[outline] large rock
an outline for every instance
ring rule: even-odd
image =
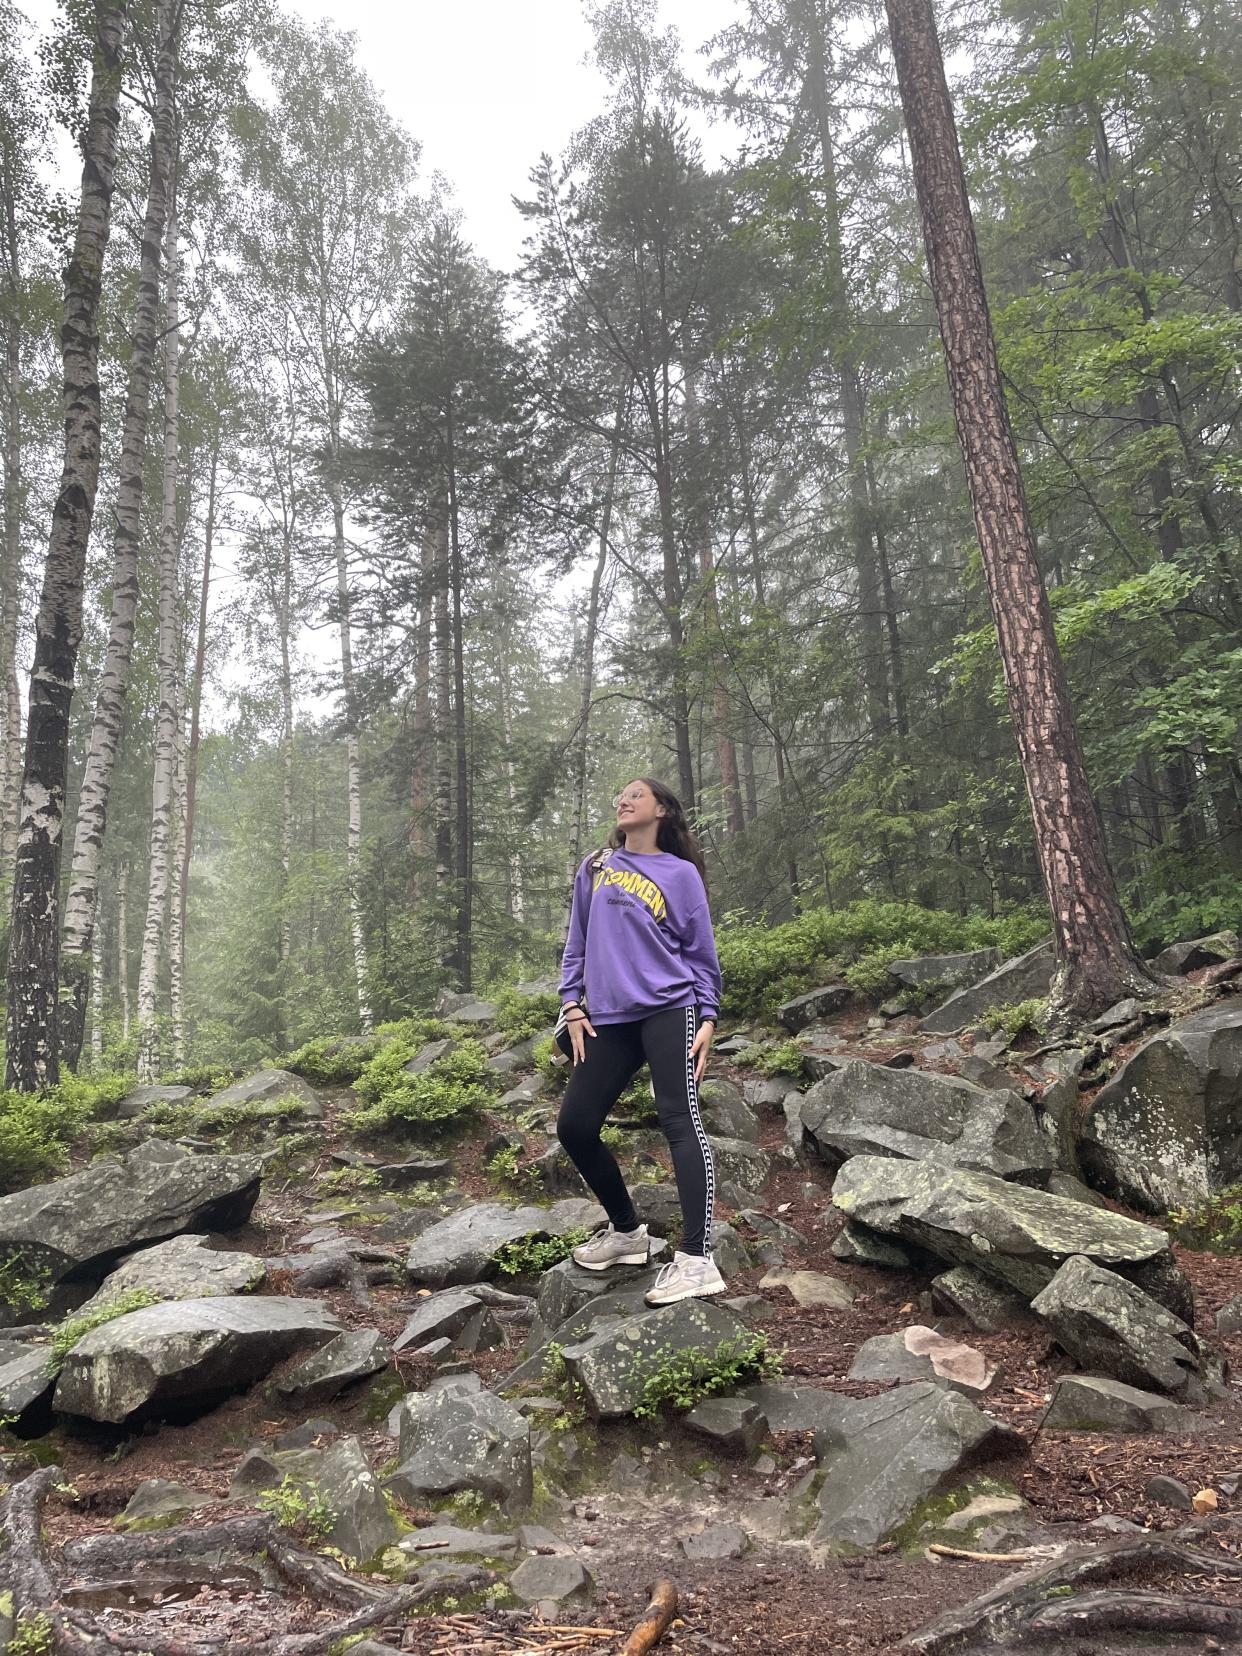
[[[971,1266],[958,1265],[934,1278],[930,1286],[933,1304],[937,1310],[965,1318],[975,1329],[992,1335],[1033,1321],[1027,1298]]]
[[[701,1119],[709,1135],[756,1143],[760,1135],[760,1119],[733,1083],[724,1080],[713,1079],[702,1082],[698,1094]]]
[[[0,1361],[0,1421],[9,1422],[24,1436],[28,1431],[45,1428],[48,1423],[48,1412],[54,1381],[49,1362],[50,1351],[46,1346],[29,1345],[20,1348]]]
[[[1239,936],[1236,931],[1226,930],[1204,937],[1175,943],[1159,953],[1151,964],[1157,972],[1170,975],[1187,973],[1234,958],[1240,953]]]
[[[785,1028],[795,1034],[817,1020],[831,1016],[848,1005],[852,998],[852,992],[847,984],[837,983],[818,987],[783,1004],[777,1010],[777,1017]]]
[[[446,1338],[462,1350],[473,1351],[504,1344],[504,1334],[490,1310],[466,1288],[454,1288],[435,1293],[420,1301],[393,1346],[396,1351],[414,1350],[432,1340]]]
[[[140,1288],[164,1301],[240,1294],[260,1287],[267,1273],[263,1261],[253,1254],[214,1249],[203,1235],[182,1235],[132,1254],[106,1277],[98,1292],[81,1308],[79,1314],[106,1304],[127,1292]]]
[[[243,1457],[230,1483],[230,1499],[255,1498],[286,1483],[301,1493],[308,1502],[319,1500],[326,1510],[326,1540],[355,1563],[366,1563],[398,1539],[400,1529],[357,1436],[343,1436],[326,1446],[280,1449],[264,1445],[251,1450]]]
[[[1157,1033],[1139,1046],[1115,1078],[1092,1099],[1077,1147],[1087,1182],[1130,1205],[1156,1213],[1175,1207],[1194,1207],[1242,1180],[1242,1003],[1233,1000],[1205,1008]]]
[[[565,1372],[594,1417],[613,1418],[629,1414],[643,1399],[647,1382],[677,1354],[714,1351],[723,1341],[748,1340],[751,1331],[735,1314],[709,1300],[687,1299],[635,1315],[563,1348]]]
[[[1195,1403],[1205,1400],[1205,1383],[1220,1383],[1220,1362],[1187,1324],[1129,1281],[1081,1256],[1068,1259],[1043,1291],[1032,1300],[1032,1309],[1049,1324],[1061,1347],[1084,1368],[1096,1370],[1134,1386],[1157,1390]]]
[[[330,1402],[349,1386],[382,1371],[391,1361],[392,1351],[378,1331],[360,1327],[337,1335],[288,1373],[276,1386],[277,1395],[304,1408],[319,1408]]]
[[[836,1175],[833,1203],[849,1216],[881,1232],[915,1244],[952,1264],[968,1264],[1013,1287],[1029,1300],[1046,1286],[1067,1259],[1079,1254],[1126,1277],[1184,1319],[1194,1316],[1191,1287],[1175,1264],[1167,1233],[1139,1221],[986,1175],[945,1168],[929,1163],[860,1156],[846,1163]]]
[[[279,1101],[289,1103],[291,1111],[306,1119],[320,1119],[324,1113],[323,1104],[316,1090],[300,1076],[280,1068],[264,1068],[236,1082],[204,1101],[207,1108],[224,1108]]]
[[[605,1216],[592,1200],[570,1198],[547,1207],[515,1206],[497,1202],[477,1204],[457,1211],[422,1232],[411,1245],[406,1268],[414,1283],[437,1287],[479,1282],[497,1274],[493,1257],[504,1244],[532,1235],[543,1238],[562,1235],[575,1228],[602,1223]]]
[[[974,984],[1001,965],[1001,951],[994,946],[972,951],[889,961],[886,968],[890,975],[905,986],[918,987],[934,983],[954,986]]]
[[[463,1391],[448,1387],[406,1397],[396,1410],[399,1442],[399,1466],[386,1483],[397,1496],[415,1506],[424,1504],[428,1498],[470,1489],[513,1510],[529,1505],[533,1487],[529,1422],[511,1405],[487,1391]]]
[[[977,982],[958,991],[920,1021],[920,1029],[935,1033],[951,1033],[966,1028],[991,1009],[1045,996],[1048,992],[1055,963],[1053,939],[1049,937],[1021,955],[1005,962]]]
[[[820,1515],[813,1539],[838,1546],[862,1548],[877,1544],[912,1516],[916,1508],[969,1460],[1014,1449],[1022,1443],[1019,1435],[998,1423],[954,1391],[926,1382],[903,1385],[874,1398],[846,1400],[840,1423],[815,1432],[816,1449],[827,1474],[818,1497]]]
[[[731,1180],[748,1191],[761,1192],[771,1174],[771,1157],[764,1149],[743,1139],[725,1138],[711,1138],[711,1145],[717,1180],[722,1184]]]
[[[125,1120],[137,1118],[153,1105],[176,1105],[190,1102],[195,1095],[189,1086],[152,1084],[133,1088],[119,1103],[116,1110],[117,1119]]]
[[[0,1258],[10,1279],[24,1279],[47,1290],[67,1279],[99,1277],[124,1254],[137,1247],[188,1231],[232,1230],[247,1222],[260,1190],[261,1158],[250,1155],[208,1156],[173,1154],[165,1160],[148,1145],[123,1157],[101,1157],[79,1173],[0,1198]],[[18,1316],[27,1308],[14,1304]]]
[[[924,1325],[913,1325],[903,1330],[871,1337],[858,1350],[846,1378],[854,1382],[924,1380],[951,1387],[968,1397],[978,1397],[990,1390],[996,1374],[979,1349],[947,1337]]]
[[[925,1159],[1035,1185],[1043,1182],[1055,1164],[1054,1147],[1040,1130],[1032,1107],[1015,1091],[983,1088],[961,1078],[913,1068],[897,1069],[857,1059],[848,1061],[802,1097],[800,1114],[805,1136],[817,1154],[834,1166],[856,1155],[888,1155],[914,1160]]]
[[[138,1414],[172,1405],[202,1406],[259,1379],[296,1350],[321,1347],[343,1330],[327,1308],[319,1301],[269,1297],[253,1298],[219,1297],[171,1302],[137,1310],[90,1331],[68,1352],[56,1388],[54,1404],[62,1412],[116,1425]]]
[[[1076,1432],[1153,1433],[1187,1434],[1203,1429],[1205,1422],[1194,1411],[1166,1397],[1107,1378],[1084,1375],[1065,1375],[1058,1380],[1050,1403],[1039,1423],[1039,1430]]]

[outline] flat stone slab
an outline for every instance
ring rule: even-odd
[[[1205,1401],[1205,1385],[1221,1382],[1220,1360],[1179,1317],[1127,1280],[1083,1257],[1072,1257],[1062,1266],[1045,1289],[1032,1301],[1032,1310],[1048,1323],[1062,1348],[1085,1369],[1101,1371],[1132,1386],[1151,1388],[1193,1402]]]
[[[963,1317],[980,1332],[994,1334],[1033,1321],[1028,1299],[971,1266],[960,1265],[935,1277],[930,1286],[935,1309]]]
[[[392,1352],[386,1340],[375,1329],[363,1328],[339,1333],[287,1374],[276,1386],[277,1394],[288,1401],[309,1408],[321,1407],[334,1399],[350,1385],[384,1370],[392,1360]]]
[[[394,1344],[394,1350],[400,1351],[416,1349],[433,1340],[445,1338],[465,1350],[473,1351],[505,1344],[503,1331],[486,1305],[466,1288],[451,1288],[432,1294],[419,1302]]]
[[[822,1273],[778,1267],[768,1271],[759,1283],[760,1289],[783,1289],[788,1291],[799,1306],[835,1309],[845,1309],[857,1298],[857,1291],[848,1283]]]
[[[767,1420],[770,1431],[837,1431],[842,1427],[847,1415],[847,1404],[852,1400],[819,1387],[764,1381],[740,1387],[735,1396],[755,1402]]]
[[[169,1302],[135,1311],[92,1330],[68,1352],[53,1397],[58,1411],[116,1425],[146,1410],[174,1403],[207,1401],[250,1384],[298,1349],[322,1346],[343,1330],[320,1301],[270,1297],[220,1297]]]
[[[321,1119],[324,1113],[323,1103],[317,1091],[301,1076],[279,1068],[263,1068],[223,1089],[203,1102],[207,1109],[277,1101],[297,1103],[296,1113],[305,1119]]]
[[[388,1488],[412,1505],[422,1505],[428,1496],[448,1495],[460,1490],[473,1490],[513,1510],[528,1506],[533,1488],[529,1422],[511,1404],[486,1391],[445,1387],[434,1391],[408,1395],[396,1410],[400,1465],[387,1481]]]
[[[678,1537],[680,1547],[686,1558],[695,1561],[729,1560],[742,1556],[750,1547],[750,1539],[745,1529],[737,1523],[726,1522],[709,1525],[701,1530],[684,1534]]]
[[[0,1257],[10,1262],[12,1272],[49,1288],[68,1278],[102,1276],[125,1252],[185,1231],[204,1232],[235,1229],[246,1222],[259,1195],[262,1161],[253,1155],[174,1155],[169,1160],[151,1154],[151,1145],[122,1157],[101,1157],[80,1172],[0,1198]]]
[[[919,1029],[934,1033],[951,1034],[977,1022],[984,1013],[998,1006],[1008,1005],[1047,995],[1055,965],[1053,938],[1049,937],[1019,956],[1006,961],[973,984],[958,991],[920,1020]]]
[[[263,1261],[253,1254],[215,1249],[203,1235],[182,1235],[132,1254],[107,1276],[97,1293],[79,1311],[86,1311],[107,1304],[126,1292],[141,1288],[163,1300],[172,1300],[242,1294],[261,1286],[267,1274]]]
[[[1203,1429],[1207,1423],[1192,1410],[1163,1396],[1107,1378],[1087,1375],[1065,1375],[1058,1380],[1049,1406],[1039,1423],[1039,1430],[1078,1432],[1189,1434]]]
[[[808,1147],[833,1166],[859,1155],[892,1156],[940,1163],[1041,1185],[1055,1165],[1055,1147],[1039,1127],[1032,1106],[1014,1090],[978,1086],[963,1078],[915,1068],[896,1068],[851,1058],[802,1096],[799,1114]]]
[[[683,1425],[731,1454],[751,1454],[767,1434],[767,1421],[758,1405],[751,1400],[733,1396],[715,1396],[705,1398],[693,1406],[683,1417]]]
[[[407,1261],[407,1272],[413,1282],[435,1288],[477,1282],[495,1275],[494,1256],[503,1245],[532,1235],[542,1237],[560,1236],[578,1227],[588,1227],[604,1222],[604,1216],[595,1201],[570,1197],[546,1208],[487,1202],[460,1209],[428,1227],[412,1242]]]
[[[1041,1291],[1068,1259],[1079,1254],[1130,1279],[1179,1316],[1194,1315],[1190,1285],[1176,1266],[1167,1233],[1137,1220],[983,1174],[888,1158],[854,1157],[838,1171],[832,1201],[842,1212],[882,1233],[916,1244],[951,1264],[969,1264],[1004,1282],[1029,1299]]]
[[[141,1525],[146,1526],[162,1520],[174,1521],[191,1513],[216,1504],[216,1497],[177,1482],[160,1478],[145,1480],[138,1486],[118,1519],[119,1526],[128,1529]]]
[[[708,1299],[687,1299],[636,1315],[564,1348],[562,1355],[568,1378],[593,1415],[599,1418],[614,1418],[630,1413],[643,1400],[646,1384],[676,1353],[710,1352],[726,1341],[745,1341],[751,1333],[736,1315]]]
[[[1004,1452],[1021,1444],[1020,1436],[989,1417],[953,1390],[924,1382],[901,1386],[874,1398],[850,1400],[839,1428],[816,1433],[816,1450],[826,1474],[818,1498],[820,1516],[812,1539],[832,1545],[865,1549],[882,1541],[915,1513],[915,1509],[972,1457]]]
[[[907,987],[921,987],[928,984],[965,985],[974,984],[1001,965],[1001,951],[993,946],[977,950],[888,961],[886,969],[891,976]]]
[[[119,1120],[135,1119],[140,1116],[150,1107],[157,1104],[175,1105],[190,1102],[194,1097],[193,1089],[188,1086],[151,1084],[137,1087],[125,1095],[117,1106],[116,1115]]]
[[[968,1396],[982,1396],[994,1386],[996,1372],[978,1349],[947,1337],[923,1325],[913,1325],[903,1330],[871,1337],[859,1348],[846,1378],[852,1381],[897,1381],[927,1380],[951,1386]]]
[[[397,1544],[401,1551],[415,1558],[446,1556],[512,1557],[518,1548],[515,1535],[464,1529],[450,1524],[433,1524],[406,1534]]]
[[[593,1583],[591,1574],[577,1557],[565,1555],[536,1556],[524,1560],[508,1578],[509,1588],[526,1603],[558,1602],[589,1596]]]

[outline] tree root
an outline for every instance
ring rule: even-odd
[[[660,1640],[676,1615],[678,1606],[678,1593],[675,1584],[667,1578],[659,1578],[653,1586],[648,1607],[623,1646],[621,1656],[646,1656]]]
[[[1154,1592],[1117,1592],[1086,1593],[1046,1604],[1029,1617],[1019,1633],[1019,1642],[1065,1634],[1078,1635],[1095,1632],[1223,1633],[1235,1634],[1242,1629],[1242,1607],[1183,1597],[1174,1597]]]
[[[1020,1643],[1028,1636],[1045,1636],[1052,1624],[1045,1618],[1052,1609],[1060,1615],[1056,1626],[1066,1630],[1079,1628],[1073,1619],[1075,1607],[1082,1607],[1084,1615],[1100,1618],[1089,1623],[1094,1628],[1138,1629],[1138,1621],[1125,1622],[1126,1615],[1138,1617],[1144,1604],[1161,1604],[1172,1607],[1191,1603],[1208,1618],[1201,1625],[1208,1632],[1217,1626],[1211,1618],[1224,1607],[1152,1593],[1094,1593],[1048,1597],[1080,1585],[1166,1568],[1179,1574],[1242,1578],[1242,1563],[1222,1553],[1209,1554],[1174,1540],[1155,1535],[1124,1539],[1085,1551],[1071,1552],[1050,1563],[1011,1575],[966,1605],[951,1610],[905,1639],[899,1649],[929,1656],[944,1652]],[[1170,1631],[1181,1625],[1175,1620],[1151,1625]],[[1242,1610],[1230,1611],[1237,1619],[1226,1624],[1231,1628],[1242,1625]],[[1119,1619],[1109,1623],[1107,1605],[1111,1603]]]
[[[269,1517],[244,1515],[195,1528],[170,1529],[137,1536],[95,1536],[68,1543],[59,1562],[53,1558],[42,1535],[43,1510],[61,1471],[49,1466],[13,1485],[0,1504],[0,1525],[6,1589],[12,1593],[15,1616],[44,1619],[54,1656],[109,1656],[113,1653],[151,1651],[151,1637],[108,1629],[62,1601],[70,1570],[79,1578],[73,1582],[76,1591],[120,1573],[139,1573],[221,1555],[251,1560],[263,1553],[279,1576],[301,1596],[351,1612],[327,1628],[242,1645],[236,1640],[159,1635],[160,1656],[324,1656],[338,1641],[400,1619],[409,1609],[444,1589],[438,1578],[390,1589],[353,1577],[291,1538]],[[454,1579],[455,1591],[471,1591],[494,1578],[482,1567],[472,1567]]]

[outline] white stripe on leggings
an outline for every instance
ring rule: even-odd
[[[710,1259],[712,1251],[710,1234],[713,1220],[714,1194],[714,1162],[709,1139],[704,1129],[699,1112],[697,1096],[697,1085],[694,1073],[694,1060],[691,1049],[695,1033],[695,1007],[686,1007],[686,1066],[687,1100],[691,1117],[704,1159],[706,1178],[706,1191],[704,1229],[704,1255]]]

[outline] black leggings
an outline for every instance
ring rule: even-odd
[[[697,1006],[664,1010],[635,1021],[595,1025],[596,1035],[584,1034],[584,1059],[573,1066],[557,1124],[558,1139],[618,1230],[631,1230],[640,1223],[615,1157],[601,1141],[600,1132],[613,1106],[645,1062],[650,1068],[660,1125],[669,1143],[683,1217],[682,1253],[709,1255],[715,1178],[711,1147],[701,1120],[691,1046],[698,1028]]]

